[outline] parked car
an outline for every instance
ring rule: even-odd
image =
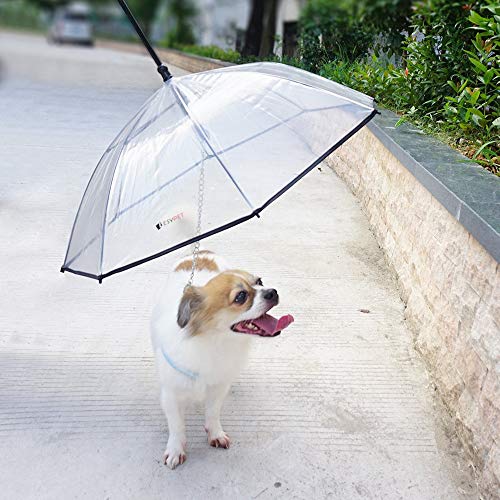
[[[88,5],[83,3],[75,3],[56,9],[49,34],[49,41],[56,43],[69,43],[82,44],[91,46],[94,43],[90,9]]]

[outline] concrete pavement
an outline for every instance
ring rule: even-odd
[[[42,38],[0,33],[0,54],[3,78],[0,84],[0,302],[0,479],[2,499],[128,498],[228,498],[443,499],[476,498],[470,475],[447,429],[423,367],[412,346],[395,283],[355,198],[327,167],[314,171],[264,212],[262,217],[214,237],[205,245],[228,256],[240,267],[257,272],[279,288],[283,306],[279,311],[293,313],[297,322],[278,338],[256,340],[250,364],[231,391],[221,419],[234,444],[230,450],[214,450],[207,445],[200,408],[188,413],[188,462],[173,472],[160,463],[168,434],[159,403],[148,333],[149,314],[169,265],[164,258],[108,279],[100,286],[92,280],[59,273],[75,211],[89,177],[102,152],[131,115],[161,82],[149,58],[103,50],[48,46]]]

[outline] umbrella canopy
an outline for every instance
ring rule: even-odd
[[[257,215],[369,121],[376,112],[370,97],[318,76],[293,67],[275,63],[254,63],[168,79],[130,121],[104,153],[88,184],[75,220],[62,270],[102,280],[106,277],[160,256],[243,222]]]

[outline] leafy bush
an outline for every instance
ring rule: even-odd
[[[300,22],[299,52],[303,66],[311,71],[318,72],[323,65],[332,60],[342,60],[353,61],[365,56],[370,48],[377,44],[390,53],[400,49],[404,30],[408,28],[408,19],[411,7],[411,0],[309,0],[301,13]]]
[[[427,110],[427,115],[431,118],[443,108],[449,87],[448,81],[460,74],[464,64],[464,48],[468,35],[466,30],[468,23],[468,12],[464,7],[463,1],[449,0],[418,0],[414,6],[414,13],[411,20],[411,33],[404,44],[406,51],[406,69],[404,74],[400,75],[399,83],[407,88],[407,98],[406,109],[420,108],[420,112]]]
[[[351,62],[347,61],[335,61],[325,64],[321,69],[319,73],[323,77],[331,79],[349,87],[372,96],[378,102],[394,108],[396,90],[393,77],[392,76],[395,69],[393,65],[382,60],[373,55],[370,59]]]
[[[492,0],[484,0],[480,12],[442,0],[427,0],[418,4],[412,22],[413,30],[405,45],[408,49],[405,67],[399,68],[374,54],[371,58],[359,58],[355,61],[343,60],[334,60],[322,65],[319,74],[372,96],[381,104],[397,112],[431,132],[436,133],[442,137],[444,133],[452,145],[458,145],[463,152],[495,173],[500,173],[500,91],[500,2]],[[460,10],[451,12],[453,7]]]
[[[360,20],[351,15],[349,11],[350,2],[343,4],[337,0],[310,0],[301,12],[300,21],[299,53],[305,68],[311,71],[318,72],[324,64],[331,60],[339,59],[352,61],[366,53],[374,34],[365,30]]]
[[[447,102],[444,107],[444,114],[449,122],[462,130],[464,135],[474,140],[480,139],[481,143],[474,156],[477,161],[500,169],[500,57],[500,3],[489,0],[481,9],[482,15],[475,11],[470,12],[469,20],[472,25],[469,29],[475,36],[470,41],[465,52],[470,62],[465,73],[447,82],[453,91],[453,95],[446,97]]]
[[[404,38],[403,34],[409,30],[409,19],[411,14],[412,0],[359,0],[355,2],[355,7],[358,11],[358,15],[363,25],[368,32],[372,32],[376,35],[383,34],[384,36],[386,48],[392,51],[399,51]]]

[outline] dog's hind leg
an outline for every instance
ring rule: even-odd
[[[184,419],[185,402],[174,393],[168,392],[163,389],[161,393],[161,404],[168,422],[169,436],[166,449],[164,455],[164,464],[174,470],[177,465],[184,463],[186,459],[186,454],[185,450],[186,444],[185,424]]]
[[[219,385],[208,386],[206,391],[205,412],[205,429],[208,434],[208,441],[210,445],[214,447],[229,448],[230,444],[230,440],[226,433],[223,431],[220,420],[220,416],[222,405],[231,385],[229,384],[217,384]]]

